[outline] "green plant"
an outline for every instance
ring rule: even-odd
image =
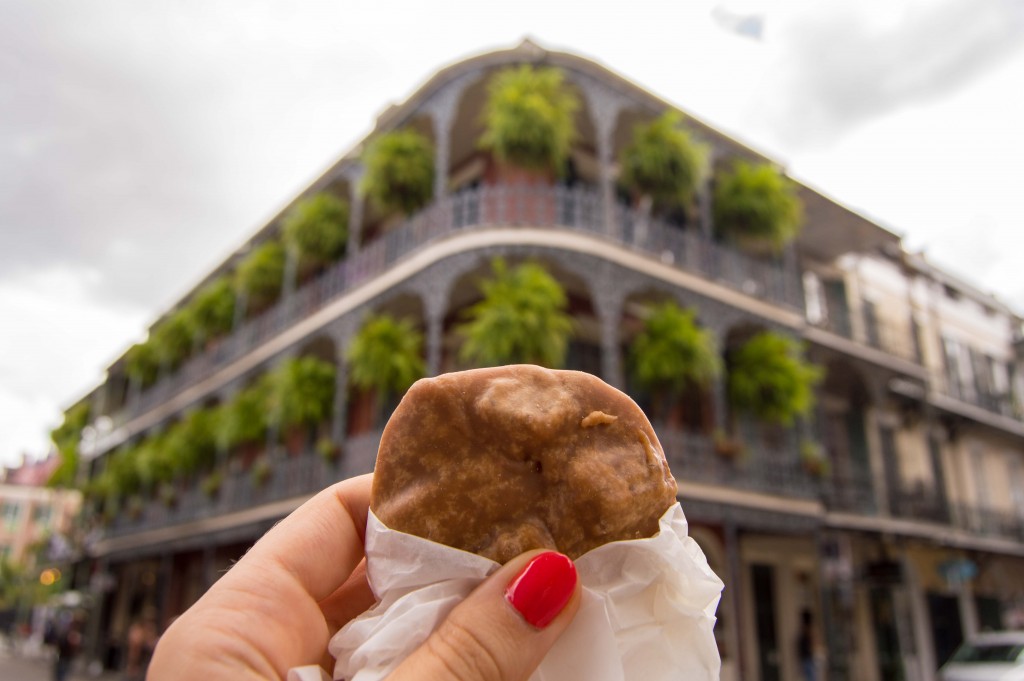
[[[563,365],[573,322],[567,311],[568,299],[561,285],[539,263],[527,262],[509,270],[503,258],[496,258],[492,263],[493,278],[482,281],[480,287],[483,298],[465,311],[466,322],[456,329],[465,339],[459,357],[478,366],[491,366],[518,363],[529,363],[555,368]]]
[[[148,341],[133,345],[125,355],[125,371],[131,381],[143,388],[152,385],[156,380],[159,374],[160,362],[159,356],[153,344]]]
[[[168,482],[162,482],[158,488],[158,496],[161,502],[168,508],[175,506],[178,500],[178,494],[177,490],[173,484]]]
[[[718,455],[731,460],[739,460],[745,458],[748,453],[746,446],[742,441],[730,435],[725,431],[720,429],[715,429],[713,436],[713,444],[715,451]]]
[[[163,438],[162,447],[166,458],[176,473],[188,474],[210,466],[215,459],[217,448],[217,434],[220,427],[220,412],[218,408],[195,410],[169,429]]]
[[[283,230],[283,238],[287,247],[295,251],[300,258],[299,269],[310,269],[320,267],[338,258],[344,252],[348,231],[349,207],[347,202],[329,193],[319,193],[302,201],[290,210],[284,221]]]
[[[145,506],[143,499],[137,494],[133,494],[126,500],[124,507],[125,512],[130,518],[135,519],[139,518],[143,513]]]
[[[384,133],[370,142],[363,156],[365,173],[360,190],[385,212],[398,212],[409,215],[427,204],[433,198],[434,172],[434,148],[429,139],[411,128]]]
[[[223,484],[223,472],[218,469],[210,472],[201,482],[201,489],[205,496],[212,498],[216,496],[219,492]]]
[[[802,218],[802,205],[797,195],[795,185],[770,164],[752,164],[739,161],[731,172],[727,172],[718,177],[715,186],[713,202],[713,212],[716,229],[722,235],[735,242],[756,249],[778,251],[796,236],[801,226]]]
[[[82,431],[88,423],[91,415],[91,404],[86,400],[73,406],[66,411],[61,425],[51,431],[51,439],[58,451],[60,463],[47,481],[47,485],[53,487],[67,487],[74,484],[79,464],[79,447]]]
[[[800,444],[800,458],[803,468],[810,474],[820,478],[827,477],[831,472],[831,462],[821,444],[814,440],[810,439],[803,439]]]
[[[689,206],[706,171],[708,153],[705,147],[694,141],[686,130],[680,127],[681,116],[673,111],[669,111],[652,122],[635,126],[631,143],[620,155],[621,181],[623,185],[641,195],[649,196],[658,206],[666,208]]]
[[[316,444],[316,451],[325,461],[332,462],[338,459],[341,453],[341,447],[329,437],[321,437]]]
[[[230,282],[226,277],[220,277],[199,291],[189,307],[195,327],[195,332],[201,337],[206,340],[214,339],[231,331],[234,320],[236,296]]]
[[[630,363],[634,377],[640,385],[650,390],[676,396],[689,387],[703,388],[710,384],[721,372],[721,360],[717,352],[714,336],[710,331],[700,328],[695,321],[693,311],[684,309],[673,302],[665,302],[651,309],[642,329],[629,347]]]
[[[269,480],[273,471],[270,461],[265,456],[261,456],[254,461],[250,473],[251,479],[255,487],[263,487]]]
[[[801,347],[795,340],[773,332],[762,332],[752,337],[729,354],[728,388],[731,405],[736,409],[747,413],[764,422],[791,425],[795,417],[807,414],[814,405],[814,388],[823,377],[822,369],[803,360]]]
[[[396,319],[386,313],[368,317],[350,344],[347,354],[347,360],[350,366],[350,379],[357,388],[375,391],[379,400],[383,403],[389,395],[404,393],[416,380],[426,375],[423,357],[423,336],[409,319]]]
[[[488,85],[487,99],[483,111],[484,132],[480,140],[480,146],[493,152],[500,161],[530,169],[559,171],[565,163],[575,136],[575,115],[579,107],[578,98],[565,84],[563,71],[553,67],[535,68],[528,64],[501,70],[494,75]]]
[[[269,405],[271,385],[265,374],[256,383],[241,391],[228,403],[224,406],[220,432],[221,442],[227,447],[234,447],[239,445],[259,442],[264,439],[268,428],[267,416]]]
[[[191,353],[195,331],[195,326],[190,310],[184,309],[176,312],[158,324],[152,331],[149,343],[153,346],[159,362],[168,367],[174,368]]]
[[[330,418],[334,401],[335,367],[330,363],[315,357],[299,357],[288,360],[272,374],[271,409],[280,415],[282,427],[312,426],[326,421]]]
[[[281,294],[285,264],[285,252],[281,244],[276,241],[269,241],[256,248],[239,264],[235,274],[237,292],[246,295],[250,311],[260,311],[272,304]]]
[[[133,458],[135,467],[142,489],[149,490],[156,488],[162,483],[171,481],[175,474],[175,466],[164,446],[165,434],[155,434],[147,437],[136,447]]]

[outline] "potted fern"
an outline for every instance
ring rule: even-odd
[[[706,390],[720,374],[722,362],[716,350],[716,344],[713,334],[697,325],[693,311],[684,309],[673,302],[665,302],[648,310],[642,329],[630,345],[629,352],[631,371],[636,382],[643,388],[651,392],[655,400],[653,412],[656,418],[671,420],[678,410],[669,406],[684,396],[700,400],[700,391]]]
[[[805,362],[799,342],[775,332],[760,332],[728,354],[728,390],[731,407],[748,414],[762,422],[788,426],[798,417],[809,413],[814,403],[814,388],[824,376],[821,368]]]
[[[817,478],[823,478],[828,477],[831,473],[831,463],[824,448],[817,441],[810,439],[803,439],[800,444],[800,459],[803,469],[810,475]]]
[[[191,354],[195,329],[195,325],[190,310],[184,309],[175,312],[169,317],[158,324],[152,331],[151,342],[161,365],[172,371],[176,368]]]
[[[492,179],[511,183],[534,180],[538,177],[550,178],[561,171],[568,157],[575,134],[575,115],[579,108],[578,97],[565,85],[563,72],[558,68],[522,65],[500,70],[489,81],[483,115],[484,131],[479,145],[493,154]]]
[[[334,402],[335,370],[333,364],[314,357],[300,357],[287,360],[273,375],[273,389],[271,395],[271,409],[280,415],[287,450],[292,454],[301,454],[309,440],[309,433],[313,428],[326,422],[330,417]]]
[[[91,415],[91,405],[89,401],[81,401],[67,410],[60,426],[51,431],[51,440],[57,449],[60,460],[58,467],[54,470],[47,482],[49,487],[69,487],[74,485],[79,465],[79,447],[82,431],[88,423]]]
[[[148,341],[133,345],[127,352],[124,359],[125,365],[125,371],[130,381],[142,388],[148,387],[155,383],[159,374],[160,364],[159,356],[154,345]]]
[[[351,435],[367,430],[374,426],[375,412],[388,402],[392,397],[403,393],[417,380],[425,375],[425,366],[423,358],[423,336],[409,319],[399,319],[387,314],[379,314],[368,317],[350,344],[346,358],[349,364],[349,374],[352,385],[361,392],[359,400],[354,404],[348,425]]]
[[[264,376],[254,384],[241,391],[228,403],[223,408],[223,415],[219,436],[223,445],[227,448],[235,450],[241,460],[243,468],[250,466],[264,448],[268,424],[267,420],[270,387],[268,379]]]
[[[567,296],[561,285],[539,263],[527,262],[510,269],[502,258],[492,260],[492,277],[479,283],[482,299],[467,309],[463,315],[466,321],[456,328],[464,340],[460,353],[460,360],[474,366],[493,366],[505,364],[528,363],[554,368],[563,366],[572,328]]]
[[[491,153],[483,176],[487,185],[503,185],[512,189],[510,196],[489,196],[482,206],[486,219],[517,223],[535,221],[539,224],[553,224],[556,218],[554,197],[548,193],[537,195],[528,191],[529,186],[549,185],[563,172],[576,134],[575,119],[580,103],[574,92],[566,85],[563,72],[558,68],[522,65],[504,69],[493,75],[489,82],[482,118],[484,127],[478,146]]]
[[[278,241],[269,241],[257,247],[239,264],[235,274],[235,285],[237,293],[246,297],[247,311],[251,316],[268,309],[281,295],[285,265],[285,250]]]
[[[736,163],[731,171],[723,172],[716,178],[713,200],[713,212],[716,231],[721,237],[754,254],[765,255],[777,254],[798,234],[802,221],[802,205],[797,195],[795,185],[770,164],[753,164],[741,161]]]
[[[303,200],[290,210],[283,223],[283,239],[286,247],[298,256],[298,277],[300,281],[306,280],[340,257],[344,251],[347,239],[349,214],[348,203],[335,195],[323,192]]]
[[[668,111],[652,122],[635,126],[630,144],[624,148],[620,156],[620,182],[642,204],[646,198],[657,210],[689,209],[707,169],[707,149],[693,140],[689,133],[681,126],[681,116],[673,111]]]
[[[194,326],[195,333],[209,349],[222,337],[231,331],[234,321],[236,297],[230,282],[226,277],[219,277],[199,291],[189,306],[190,313]]]
[[[428,138],[412,129],[401,129],[382,134],[371,141],[363,155],[365,171],[360,190],[384,213],[410,215],[424,206],[432,199],[435,173],[433,144]]]

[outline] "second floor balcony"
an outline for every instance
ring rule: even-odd
[[[799,276],[793,257],[766,258],[746,254],[714,239],[694,227],[670,223],[618,202],[607,214],[598,191],[586,186],[484,185],[449,194],[397,226],[388,229],[252,319],[240,323],[231,333],[192,356],[173,372],[164,372],[154,384],[144,389],[132,388],[124,407],[112,415],[115,428],[168,400],[191,386],[250,353],[263,344],[426,247],[473,232],[508,229],[538,229],[570,232],[591,237],[604,246],[640,253],[659,262],[793,312],[803,308]]]

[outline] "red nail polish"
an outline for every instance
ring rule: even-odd
[[[564,608],[573,594],[577,580],[577,572],[572,560],[566,556],[555,552],[547,552],[535,556],[507,586],[505,592],[505,598],[532,626],[544,629]]]

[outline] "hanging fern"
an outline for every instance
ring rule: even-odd
[[[480,140],[480,146],[493,152],[499,160],[530,169],[560,171],[568,157],[575,134],[575,115],[579,107],[578,98],[565,84],[563,71],[553,67],[535,68],[528,64],[502,70],[494,75],[490,81],[483,116],[485,131]]]
[[[673,302],[666,302],[654,308],[644,322],[644,327],[630,346],[631,367],[635,378],[640,385],[654,391],[664,390],[670,394],[677,395],[689,387],[706,387],[720,374],[722,362],[716,350],[715,338],[710,331],[700,328],[695,321],[693,311],[684,309]]]
[[[285,244],[299,255],[301,268],[321,267],[337,259],[345,249],[348,231],[349,207],[347,202],[329,193],[320,193],[302,201],[289,211],[283,225],[283,237]]]
[[[425,366],[423,358],[423,336],[409,319],[398,319],[386,314],[368,317],[348,348],[347,357],[350,367],[350,379],[357,388],[374,391],[382,402],[387,396],[404,393],[414,382],[425,375]]]
[[[231,331],[234,320],[236,299],[235,293],[226,277],[220,277],[200,290],[189,307],[196,333],[202,338],[208,340],[221,336]]]
[[[707,149],[693,140],[687,131],[680,126],[681,117],[677,112],[669,111],[650,123],[638,125],[634,128],[632,142],[623,151],[620,157],[621,174],[620,179],[623,185],[641,195],[650,196],[656,204],[664,208],[686,207],[691,204],[700,182],[706,172]]]
[[[794,340],[773,332],[762,332],[752,337],[730,354],[728,384],[730,400],[733,407],[765,422],[791,425],[796,417],[808,414],[814,404],[814,388],[823,378],[822,368],[807,363],[803,358],[800,345]]]
[[[798,234],[802,221],[802,205],[797,195],[795,185],[769,164],[753,164],[738,162],[732,171],[722,174],[716,181],[713,203],[714,220],[717,231],[725,237],[742,245],[779,251]]]
[[[429,139],[414,130],[404,129],[383,134],[370,142],[363,156],[365,173],[360,190],[385,212],[410,215],[424,206],[433,198],[434,175],[435,171],[433,145]]]
[[[531,262],[509,269],[503,259],[497,258],[492,263],[493,276],[479,284],[483,299],[470,307],[464,315],[467,321],[458,327],[458,333],[466,339],[459,354],[463,360],[477,366],[492,366],[517,363],[530,363],[557,369],[563,365],[572,329],[572,321],[567,311],[568,301],[564,289],[540,264]]]

